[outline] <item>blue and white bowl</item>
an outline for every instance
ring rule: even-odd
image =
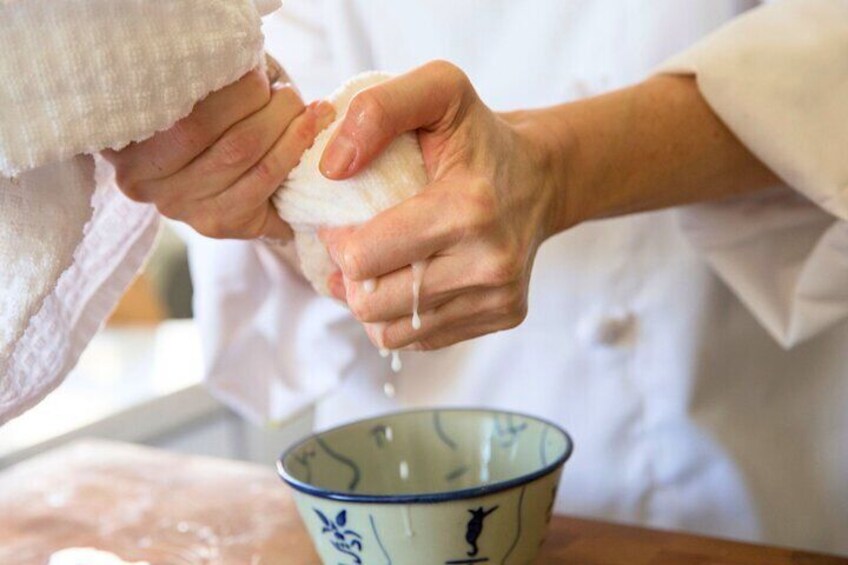
[[[556,425],[534,417],[495,410],[441,409],[402,412],[356,422],[308,437],[284,453],[278,463],[279,474],[294,490],[298,510],[324,563],[361,565],[526,564],[535,558],[549,522],[563,465],[572,452],[572,442],[567,433]]]

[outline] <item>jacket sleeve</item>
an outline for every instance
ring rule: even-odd
[[[785,182],[784,186],[759,195],[716,203],[691,206],[682,212],[683,229],[712,266],[767,329],[785,348],[799,343],[848,318],[848,100],[848,4],[842,0],[785,0],[769,3],[740,16],[699,43],[660,66],[663,73],[693,74],[706,101],[738,138]]]

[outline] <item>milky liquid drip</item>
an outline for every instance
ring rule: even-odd
[[[412,319],[411,323],[414,330],[419,330],[422,326],[421,318],[419,313],[420,295],[423,279],[424,272],[427,264],[426,261],[419,261],[411,264],[412,278],[412,292],[413,296],[412,315]],[[380,354],[383,358],[387,358],[391,355],[391,368],[394,373],[399,373],[402,369],[402,362],[398,351],[386,349],[383,345],[383,340],[384,324],[376,323],[372,325],[377,334]],[[394,383],[390,379],[385,382],[383,387],[384,393],[387,397],[392,398],[396,395],[396,391]],[[363,282],[363,289],[368,293],[373,293],[376,289],[377,283],[376,279],[368,279]]]
[[[415,535],[412,524],[411,512],[409,506],[402,506],[402,516],[404,528],[404,532],[407,537],[412,537]]]
[[[426,265],[426,261],[419,261],[412,264],[411,267],[413,280],[412,284],[413,304],[412,327],[416,330],[421,329],[421,321],[419,313],[420,293],[421,287],[423,280],[423,276]]]

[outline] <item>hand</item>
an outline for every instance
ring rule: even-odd
[[[118,152],[108,151],[103,154],[115,167],[117,184],[128,197],[136,201],[154,204],[164,216],[187,223],[201,234],[216,238],[250,238],[265,237],[276,240],[291,239],[291,230],[279,217],[269,199],[322,129],[334,119],[334,107],[324,102],[305,106],[291,85],[270,85],[265,73],[257,69],[250,72],[237,82],[213,93],[196,105],[191,114],[170,128],[140,143],[133,144]]]
[[[546,181],[545,151],[537,144],[521,113],[496,115],[483,104],[466,76],[454,65],[435,61],[413,71],[363,91],[353,99],[345,117],[322,157],[321,170],[330,179],[346,178],[363,169],[401,132],[417,130],[430,182],[423,192],[357,227],[322,231],[322,237],[341,270],[328,281],[336,297],[346,300],[355,315],[365,325],[374,344],[391,349],[434,349],[521,324],[526,315],[528,286],[535,253],[553,225],[557,203]],[[427,260],[420,297],[421,329],[412,327],[412,263]],[[378,278],[375,291],[369,293],[362,287],[365,280]]]

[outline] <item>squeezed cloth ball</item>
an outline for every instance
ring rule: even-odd
[[[398,137],[366,169],[349,179],[337,181],[328,179],[321,174],[318,166],[326,145],[341,122],[351,100],[357,93],[390,78],[387,73],[369,72],[358,75],[339,88],[329,99],[337,111],[337,119],[317,137],[312,147],[304,153],[300,162],[273,197],[274,203],[281,217],[292,226],[295,236],[295,244],[303,274],[320,294],[329,295],[327,279],[337,269],[317,234],[318,228],[347,226],[364,223],[377,214],[415,195],[427,184],[427,176],[420,147],[415,132],[407,132]]]

